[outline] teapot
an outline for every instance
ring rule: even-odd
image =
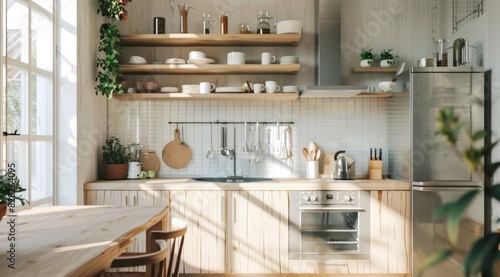
[[[354,160],[353,159],[349,157],[352,162],[349,162],[347,158],[346,159],[345,151],[339,151],[335,153],[334,159],[336,162],[336,168],[334,173],[333,178],[337,180],[346,180],[350,179],[350,176],[349,171],[353,164],[354,164]],[[339,158],[339,154],[343,154],[345,155],[341,155]]]

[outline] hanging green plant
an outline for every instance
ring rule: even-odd
[[[121,75],[121,69],[118,60],[122,53],[121,48],[119,44],[121,39],[118,29],[114,22],[117,21],[121,21],[126,22],[127,18],[127,11],[124,9],[131,0],[98,0],[99,6],[97,12],[111,21],[108,23],[103,23],[100,28],[100,39],[98,51],[102,53],[97,60],[97,71],[96,82],[98,83],[95,88],[96,90],[96,95],[100,92],[108,98],[112,98],[113,93],[121,94],[123,93],[123,89],[121,85],[116,79]]]

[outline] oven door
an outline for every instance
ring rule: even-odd
[[[359,197],[360,203],[364,203],[364,206],[358,204],[350,206],[348,205],[324,204],[316,205],[307,204],[307,205],[300,204],[300,192],[291,192],[290,199],[290,220],[289,224],[290,236],[290,241],[289,254],[291,259],[312,259],[316,260],[348,258],[349,259],[367,259],[369,252],[369,216],[367,208],[369,205],[369,196],[363,193],[364,197]]]

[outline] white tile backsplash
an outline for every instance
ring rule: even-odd
[[[138,141],[147,149],[153,149],[160,158],[164,146],[173,139],[173,132],[177,125],[168,122],[259,122],[293,121],[291,142],[293,158],[289,160],[282,160],[284,154],[277,150],[277,124],[260,125],[260,143],[266,145],[266,133],[269,138],[269,156],[261,154],[259,163],[249,162],[253,154],[243,152],[244,132],[244,124],[228,124],[228,147],[233,148],[233,127],[236,127],[236,141],[237,173],[245,176],[280,177],[305,177],[305,159],[300,151],[312,139],[324,153],[341,150],[346,150],[348,154],[355,158],[355,172],[358,177],[367,174],[367,163],[370,147],[387,149],[387,100],[375,98],[333,98],[331,99],[302,99],[294,101],[122,101],[114,99],[109,101],[109,136],[117,136],[126,144]],[[186,168],[177,170],[169,168],[162,160],[159,175],[164,177],[219,176],[232,175],[233,162],[220,154],[221,124],[213,124],[213,148],[215,155],[213,159],[206,159],[206,154],[210,148],[210,124],[181,124],[177,126],[183,131],[183,139],[192,149],[192,159]],[[253,144],[256,145],[255,125],[249,125],[248,136],[253,135]],[[280,126],[281,133],[286,126]],[[383,158],[387,157],[387,150]]]

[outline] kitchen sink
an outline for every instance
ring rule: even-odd
[[[272,181],[274,180],[269,178],[249,177],[203,177],[199,178],[193,178],[194,181],[210,182],[229,183],[236,183],[253,182],[257,182]]]

